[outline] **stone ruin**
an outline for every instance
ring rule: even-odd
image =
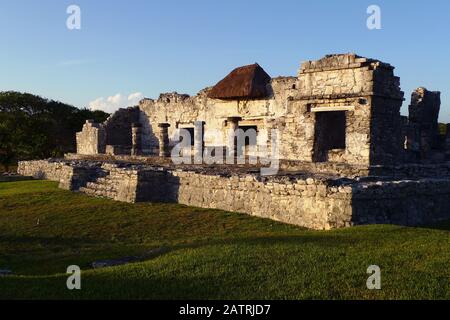
[[[237,68],[214,86],[200,91],[196,96],[174,93],[161,94],[158,99],[143,99],[138,106],[118,110],[104,123],[98,124],[88,121],[77,135],[77,154],[66,154],[65,159],[21,162],[18,169],[21,174],[59,181],[61,187],[127,202],[149,201],[158,202],[175,202],[195,206],[241,212],[316,229],[326,229],[371,223],[390,223],[406,225],[423,225],[450,218],[450,126],[447,125],[446,137],[438,132],[440,93],[419,88],[413,92],[408,117],[402,117],[399,112],[405,97],[400,87],[400,78],[394,75],[394,67],[377,60],[360,57],[354,54],[336,54],[302,64],[297,76],[272,78],[257,64]],[[234,158],[240,151],[247,156],[267,157],[267,150],[271,150],[270,158],[279,164],[278,172],[269,176],[261,174],[264,162],[233,164],[206,164],[197,161],[175,165],[170,156],[179,141],[180,131],[189,132],[188,147],[182,150],[192,157],[216,154],[220,151]],[[245,141],[243,150],[237,150],[237,142],[241,138]],[[247,138],[246,132],[256,131],[256,139]],[[276,140],[277,152],[272,148]],[[237,133],[230,140],[230,133]],[[274,131],[278,140],[273,139]]]

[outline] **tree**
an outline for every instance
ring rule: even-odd
[[[83,125],[87,119],[92,119],[97,122],[104,122],[109,115],[101,111],[93,111],[86,109],[79,109],[63,103],[27,93],[9,91],[0,93],[0,163],[7,168],[19,160],[54,157],[61,156],[65,153],[74,151],[76,147],[75,133],[81,130]]]

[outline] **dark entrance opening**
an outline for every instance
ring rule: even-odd
[[[255,125],[248,125],[246,126],[239,126],[239,129],[243,131],[239,133],[244,135],[244,145],[243,145],[241,150],[238,150],[238,155],[243,155],[241,154],[249,155],[250,147],[254,149],[257,145],[257,126]]]
[[[190,138],[190,143],[191,147],[194,146],[194,128],[182,128],[185,130],[189,132]]]
[[[240,128],[243,132],[245,136],[245,146],[256,145],[257,141],[256,143],[257,126],[239,126],[239,130]],[[251,130],[253,130],[253,134],[252,132]],[[254,137],[253,135],[254,132]]]
[[[313,157],[313,162],[324,162],[328,161],[328,154],[330,150],[345,150],[346,146],[346,111],[331,111],[329,112],[317,112],[315,115],[316,122],[315,127],[314,152]]]

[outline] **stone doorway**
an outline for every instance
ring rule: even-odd
[[[186,130],[189,133],[190,137],[190,146],[193,147],[194,145],[194,132],[195,132],[194,128],[188,127],[182,129]]]
[[[243,131],[240,133],[244,135],[244,143],[243,148],[239,154],[243,154],[247,156],[251,155],[252,151],[256,153],[257,143],[257,137],[258,129],[256,125],[242,125],[244,126],[239,126],[239,129]]]
[[[325,112],[315,112],[315,130],[314,147],[313,162],[325,162],[329,161],[330,152],[338,153],[340,152],[344,152],[346,147],[346,111],[329,111]]]

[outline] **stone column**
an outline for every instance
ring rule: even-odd
[[[157,125],[160,129],[158,138],[159,142],[159,156],[162,157],[169,157],[170,155],[169,144],[169,140],[168,129],[171,125],[167,123],[161,123]]]
[[[194,124],[194,163],[197,164],[201,164],[203,159],[204,141],[204,126],[205,122],[203,121],[195,121]]]
[[[236,131],[239,127],[239,121],[243,119],[240,117],[229,117],[227,118],[228,138],[228,142],[227,140],[228,146],[228,154],[230,158],[233,158],[237,156],[237,136]]]
[[[133,156],[137,156],[142,155],[142,125],[139,123],[133,123],[132,126],[132,148],[131,155]]]

